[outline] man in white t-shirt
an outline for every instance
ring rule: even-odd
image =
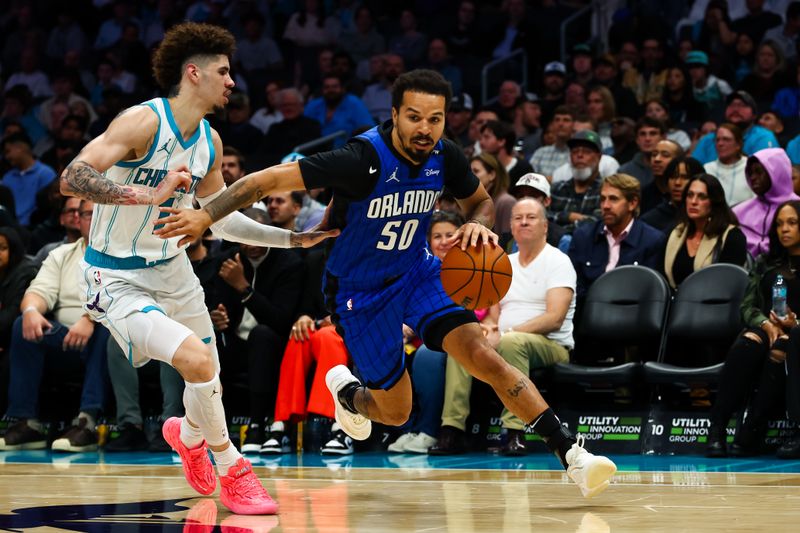
[[[538,368],[569,361],[569,351],[574,347],[572,318],[575,310],[576,273],[568,256],[546,242],[547,228],[546,208],[536,199],[522,197],[512,209],[511,231],[520,251],[510,255],[513,277],[509,291],[499,303],[492,307],[482,325],[490,342],[504,359],[527,375],[531,367]],[[502,451],[506,455],[520,455],[525,454],[524,422],[505,409],[502,416],[502,426],[508,430],[508,440]]]

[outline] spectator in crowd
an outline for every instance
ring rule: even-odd
[[[573,133],[573,128],[574,116],[571,110],[564,105],[555,109],[550,126],[554,127],[555,141],[552,145],[540,147],[533,155],[530,161],[531,165],[536,172],[544,175],[552,177],[554,171],[562,165],[570,162],[570,150],[567,144]]]
[[[479,108],[470,123],[467,135],[473,146],[465,147],[465,152],[468,156],[480,154],[481,150],[480,144],[481,132],[482,128],[490,121],[498,121],[499,117],[495,111],[489,108]]]
[[[550,122],[558,108],[565,103],[566,71],[565,65],[561,62],[553,61],[545,65],[543,72],[543,79],[542,86],[543,88],[542,101],[543,121]],[[537,171],[549,175],[538,168]]]
[[[778,90],[772,103],[770,109],[781,115],[782,119],[790,120],[800,116],[800,64],[795,69],[795,76],[794,83]]]
[[[146,85],[149,80],[150,63],[148,51],[145,47],[140,38],[140,26],[136,23],[132,22],[128,22],[124,25],[121,38],[110,48],[108,52],[118,59],[120,65],[124,66],[124,70],[128,72],[140,83]]]
[[[411,68],[415,68],[422,63],[427,47],[427,38],[425,34],[418,31],[418,24],[417,17],[413,10],[409,9],[405,9],[400,13],[399,24],[400,33],[390,41],[389,50],[394,54],[400,56],[404,64]]]
[[[709,51],[714,59],[715,68],[720,65],[725,54],[727,47],[733,45],[736,39],[737,32],[731,29],[732,22],[728,10],[728,3],[724,0],[711,0],[707,5],[703,19],[696,23],[692,32],[692,37],[695,47],[701,49]],[[759,39],[754,37],[754,41],[758,43]]]
[[[773,133],[755,123],[757,106],[752,97],[747,92],[739,90],[729,95],[727,99],[727,107],[725,111],[725,120],[738,126],[743,132],[743,153],[749,156],[765,148],[778,147],[777,139]],[[700,138],[692,153],[693,157],[705,164],[718,158],[714,144],[715,140],[715,133],[709,133]]]
[[[648,36],[641,40],[640,50],[641,62],[639,67],[627,69],[623,83],[635,93],[638,103],[642,104],[651,98],[661,98],[667,78],[667,70],[664,66],[664,44],[658,37]]]
[[[688,123],[697,123],[702,121],[707,113],[705,105],[695,99],[691,77],[686,70],[678,66],[672,66],[667,70],[668,74],[663,95],[663,100],[669,107],[671,122],[682,127]]]
[[[264,106],[255,111],[250,118],[250,124],[259,129],[263,134],[267,133],[272,125],[283,120],[283,116],[278,109],[278,95],[281,88],[280,84],[275,81],[266,82],[265,89],[265,99]]]
[[[764,36],[764,41],[771,41],[777,45],[786,61],[791,63],[795,63],[797,59],[797,44],[800,33],[800,2],[793,1],[789,3],[786,9],[784,25],[769,29]]]
[[[613,145],[613,158],[621,165],[631,161],[638,151],[638,148],[635,141],[636,133],[636,122],[627,117],[617,117],[612,122],[612,126],[610,135]]]
[[[267,82],[268,76],[275,73],[283,67],[283,57],[275,41],[268,36],[265,31],[265,19],[257,12],[248,12],[242,19],[244,33],[243,37],[237,40],[236,51],[233,58],[234,64],[241,68],[249,86],[253,88],[264,86]]]
[[[502,121],[513,124],[517,105],[522,95],[522,90],[520,86],[516,81],[510,80],[504,80],[500,85],[496,102],[490,107],[495,111]]]
[[[593,54],[592,49],[587,43],[580,43],[573,46],[572,50],[570,63],[571,69],[570,76],[570,80],[576,82],[587,88],[593,80],[592,63]]]
[[[564,99],[563,104],[569,107],[577,114],[586,114],[587,104],[586,95],[587,89],[583,86],[575,81],[567,83],[564,93]]]
[[[297,89],[289,88],[279,91],[277,99],[278,109],[283,116],[283,121],[273,124],[267,134],[262,140],[261,144],[254,158],[254,168],[260,168],[276,164],[295,147],[316,139],[322,136],[321,125],[316,119],[304,115],[304,100],[302,95]]]
[[[510,236],[510,229],[511,209],[516,202],[515,198],[509,194],[510,178],[506,169],[497,158],[488,151],[482,151],[480,155],[474,156],[470,159],[471,170],[480,181],[486,191],[492,199],[495,207],[495,224],[492,230],[499,235],[501,240],[501,247]]]
[[[33,98],[38,101],[49,97],[53,94],[47,74],[40,69],[39,58],[38,52],[33,47],[27,47],[22,50],[20,58],[20,71],[15,72],[6,80],[6,87],[13,87],[17,85],[25,85],[29,90]]]
[[[19,85],[11,86],[7,84],[7,89],[4,95],[2,117],[0,117],[0,126],[5,132],[6,126],[12,123],[17,123],[24,129],[24,133],[31,139],[32,143],[36,143],[46,135],[46,130],[36,117],[32,107],[32,96],[26,85]]]
[[[357,65],[366,64],[370,57],[384,53],[386,46],[384,38],[375,28],[371,10],[367,7],[363,5],[356,10],[355,17],[355,29],[342,32],[338,40],[339,44],[343,50],[347,52]]]
[[[611,156],[604,153],[600,155],[599,168],[599,177],[602,179],[617,172],[620,166],[618,162]],[[587,115],[579,115],[575,116],[572,129],[573,135],[580,131],[594,131],[595,125],[594,121]],[[569,162],[567,162],[556,169],[553,173],[551,179],[551,185],[556,183],[568,180],[573,177],[573,170]]]
[[[53,76],[52,83],[53,96],[44,101],[39,107],[38,119],[49,131],[56,131],[58,125],[51,122],[51,110],[54,104],[58,102],[66,104],[68,107],[72,105],[76,102],[81,102],[88,108],[90,115],[89,123],[97,119],[97,114],[91,105],[89,101],[75,92],[75,84],[77,80],[77,72],[68,70],[60,70]]]
[[[0,367],[2,373],[7,368],[7,357],[11,336],[12,326],[20,315],[20,303],[29,284],[36,274],[37,269],[33,263],[25,257],[25,249],[18,232],[12,227],[0,227],[0,305],[0,358],[6,360]],[[7,382],[7,375],[0,378],[0,386],[4,393]]]
[[[221,170],[225,184],[229,187],[245,175],[244,158],[240,151],[233,147],[226,144],[223,148],[223,156]]]
[[[619,168],[619,172],[630,175],[639,180],[641,187],[645,188],[653,182],[653,173],[651,169],[651,155],[654,150],[657,143],[665,138],[666,131],[664,123],[658,120],[645,116],[637,121],[636,130],[636,141],[639,151],[633,158],[633,159]]]
[[[509,0],[502,5],[499,21],[490,31],[494,38],[492,49],[492,58],[496,59],[505,57],[518,48],[529,49],[535,48],[534,24],[530,13],[524,0]]]
[[[426,68],[434,70],[440,73],[451,85],[453,94],[457,94],[463,92],[463,78],[460,68],[452,63],[451,59],[448,53],[446,42],[442,39],[438,38],[434,38],[428,43]]]
[[[708,55],[704,52],[698,50],[687,53],[686,64],[692,83],[693,95],[695,100],[705,105],[707,112],[714,113],[722,107],[723,103],[732,92],[730,85],[725,81],[710,73],[709,61]]]
[[[611,132],[611,122],[616,115],[616,106],[614,98],[609,89],[603,86],[595,86],[588,91],[587,98],[587,113],[595,125],[594,129],[600,136],[603,148],[603,153],[608,154],[613,153],[613,143],[610,136]]]
[[[791,162],[785,152],[779,148],[768,148],[757,152],[748,158],[745,168],[745,173],[749,186],[756,196],[737,205],[733,210],[746,237],[748,250],[755,259],[769,251],[769,221],[774,218],[778,205],[786,201],[800,199],[793,191]]]
[[[657,99],[652,99],[645,103],[645,116],[661,121],[664,125],[666,130],[666,134],[665,138],[676,143],[685,151],[691,147],[691,140],[689,136],[684,130],[673,127],[668,106],[663,100]]]
[[[711,174],[698,174],[690,178],[681,198],[681,203],[677,206],[678,224],[669,235],[664,256],[664,272],[671,287],[675,289],[692,273],[712,264],[719,263],[729,263],[744,266],[747,259],[746,237],[738,227],[737,219],[725,201],[725,193],[719,181]]]
[[[655,207],[642,215],[641,220],[651,226],[661,231],[666,235],[669,235],[678,222],[678,208],[681,204],[685,187],[691,177],[704,172],[703,166],[695,159],[681,154],[672,159],[666,166],[661,179],[665,184],[667,192],[666,197]]]
[[[266,200],[268,208],[268,213],[271,225],[289,230],[294,231],[296,227],[296,219],[303,205],[303,194],[297,190],[290,193],[284,192],[271,194]]]
[[[509,176],[511,181],[515,182],[518,178],[527,173],[532,172],[532,168],[528,162],[518,157],[515,152],[516,138],[513,128],[509,123],[505,122],[492,120],[486,123],[481,129],[480,145],[481,153],[487,152],[494,156],[504,167]]]
[[[13,191],[15,200],[17,221],[22,225],[28,225],[36,204],[36,194],[49,185],[55,179],[55,171],[34,158],[30,139],[25,134],[17,134],[8,137],[3,141],[4,157],[12,167],[3,177],[2,183]]]
[[[444,389],[449,384],[450,399],[457,398],[457,409],[469,411],[469,387],[472,378],[458,363],[447,357],[446,353],[432,350],[423,344],[414,353],[411,365],[411,377],[417,409],[413,411],[411,421],[404,426],[404,432],[386,449],[393,453],[427,453],[431,447],[438,446],[439,422],[443,417]],[[427,238],[430,252],[442,260],[453,245],[452,237],[463,223],[463,217],[458,213],[447,211],[435,211],[432,215]],[[446,436],[443,444],[447,448],[437,447],[436,451],[447,453],[463,451],[464,447],[463,433],[465,420],[461,420],[457,427],[447,426],[442,429]],[[486,310],[478,310],[475,315],[484,318]],[[468,385],[457,389],[452,386],[456,383]],[[448,374],[451,382],[446,382]]]
[[[514,111],[514,117],[512,122],[517,139],[517,147],[522,157],[525,161],[529,161],[535,151],[541,146],[542,142],[541,114],[542,114],[540,102],[538,97],[535,93],[525,92],[518,99]]]
[[[785,70],[785,61],[781,50],[778,45],[771,41],[764,41],[758,47],[753,71],[743,79],[739,85],[740,89],[749,93],[762,108],[769,106],[774,99],[777,91],[789,83]]]
[[[601,187],[599,205],[602,219],[590,224],[585,224],[575,230],[568,254],[577,275],[577,295],[579,302],[583,299],[591,284],[604,273],[618,266],[636,264],[659,270],[662,261],[665,239],[664,234],[638,219],[641,194],[640,183],[631,176],[621,173],[606,177]]]
[[[560,224],[570,235],[581,224],[594,222],[597,218],[595,212],[600,208],[600,191],[601,179],[599,175],[599,165],[602,147],[599,135],[595,131],[585,130],[574,134],[568,142],[570,153],[570,164],[572,171],[572,176],[569,180],[556,183],[553,187],[551,193],[552,202],[550,211],[548,215],[550,221]]]
[[[500,355],[525,375],[530,375],[531,368],[542,368],[569,361],[569,350],[574,347],[572,318],[575,310],[576,275],[566,254],[546,243],[547,224],[546,209],[540,202],[527,198],[519,201],[512,210],[512,233],[520,251],[509,256],[514,275],[509,290],[499,303],[492,306],[481,326],[490,343]],[[500,453],[512,456],[525,454],[525,423],[504,408],[501,418],[502,427],[507,430],[507,441]]]
[[[52,443],[53,451],[82,452],[97,450],[96,421],[106,402],[108,379],[106,360],[106,345],[109,335],[104,327],[93,322],[84,311],[84,296],[75,280],[88,240],[93,208],[92,202],[82,200],[80,204],[81,239],[72,244],[62,246],[51,252],[26,291],[19,306],[23,314],[14,322],[9,350],[10,364],[10,377],[7,416],[19,420],[8,429],[0,443],[1,450],[44,449],[48,442],[38,417],[38,397],[45,367],[70,368],[80,359],[86,365],[80,404],[80,412],[66,432]]]
[[[551,189],[550,184],[546,177],[540,174],[530,173],[521,177],[510,191],[517,200],[524,198],[533,198],[542,203],[547,208],[551,205],[551,201],[550,193]],[[548,223],[547,228],[547,243],[557,248],[565,253],[568,249],[572,236],[567,234],[560,225]],[[506,250],[510,253],[517,252],[517,247],[513,238],[507,243]]]
[[[765,0],[750,1],[745,3],[747,10],[747,14],[740,18],[734,20],[731,25],[731,29],[735,34],[746,30],[752,32],[755,42],[761,42],[764,36],[769,29],[780,26],[782,21],[781,16],[773,12],[764,9]]]
[[[211,313],[212,321],[222,337],[220,354],[222,367],[227,369],[228,380],[235,376],[238,370],[247,372],[250,419],[248,439],[263,444],[266,440],[264,423],[268,414],[274,413],[280,363],[301,296],[305,270],[300,256],[290,249],[267,248],[240,244],[239,251],[225,259],[220,268],[218,290],[220,303]],[[262,224],[267,223],[267,215],[261,210],[251,208],[245,211],[246,215]]]
[[[733,64],[734,76],[733,81],[738,85],[747,76],[752,72],[755,62],[755,44],[751,32],[743,31],[737,35],[734,51]]]
[[[382,74],[378,81],[367,86],[361,98],[367,109],[375,121],[380,124],[391,118],[391,88],[399,75],[405,71],[403,59],[400,55],[394,54],[385,54],[379,57],[383,63]]]
[[[250,99],[245,92],[235,90],[228,97],[229,102],[226,107],[226,120],[222,121],[215,120],[213,124],[224,144],[236,147],[246,158],[255,153],[262,137],[260,130],[249,122],[251,112]]]
[[[447,46],[452,55],[463,58],[467,63],[471,59],[478,63],[477,58],[487,55],[487,51],[484,45],[484,37],[480,29],[480,22],[477,16],[478,6],[474,0],[461,0],[455,13],[455,17],[450,20],[447,28],[444,33]]]
[[[138,20],[133,17],[133,9],[135,6],[125,0],[115,0],[112,5],[112,16],[102,22],[97,32],[97,36],[94,43],[95,50],[104,50],[109,48],[119,41],[122,36],[125,25],[130,22],[138,24]]]
[[[789,140],[787,136],[784,121],[780,114],[772,110],[769,110],[762,113],[759,117],[757,124],[774,133],[778,140],[779,146],[783,147],[787,146]]]
[[[466,92],[459,95],[454,95],[447,110],[445,132],[446,136],[462,148],[470,146],[474,143],[474,140],[470,140],[469,132],[473,109],[473,100]]]
[[[300,10],[292,14],[288,21],[282,38],[294,45],[295,59],[293,69],[298,75],[295,80],[295,85],[299,86],[300,80],[307,81],[313,78],[313,72],[317,66],[318,54],[323,48],[332,44],[337,40],[340,26],[334,18],[325,16],[322,4],[319,0],[305,0]]]
[[[323,97],[312,99],[308,104],[304,112],[306,116],[315,120],[321,125],[321,134],[327,135],[343,130],[347,136],[338,138],[334,143],[334,147],[341,147],[357,128],[374,126],[374,121],[363,102],[356,96],[345,92],[341,79],[335,75],[327,75],[322,81]]]
[[[769,243],[767,252],[758,258],[751,272],[748,286],[740,307],[742,320],[746,328],[737,338],[728,352],[720,378],[718,393],[710,415],[711,424],[706,455],[710,457],[749,456],[756,454],[770,414],[776,402],[786,393],[788,415],[796,422],[800,422],[800,406],[797,391],[798,369],[793,358],[797,356],[797,315],[793,309],[800,309],[800,287],[795,271],[800,265],[800,203],[795,199],[780,203],[769,223]],[[779,274],[787,285],[787,316],[779,317],[772,310],[772,286]],[[750,400],[744,424],[737,428],[733,443],[728,449],[726,428],[732,415],[744,405],[749,396]],[[778,457],[793,458],[798,457],[798,441],[794,440],[778,450]],[[787,383],[787,368],[790,376]]]
[[[52,138],[44,138],[37,147],[42,150],[40,159],[42,163],[54,169],[59,175],[81,150],[87,141],[87,120],[79,115],[70,114],[64,118]]]
[[[668,195],[668,188],[667,179],[663,176],[667,166],[671,160],[684,153],[680,146],[676,143],[668,139],[662,139],[655,146],[651,153],[650,166],[653,176],[653,181],[642,189],[641,194],[640,211],[644,214],[659,205]]]
[[[717,129],[715,139],[715,145],[718,157],[717,159],[704,165],[705,172],[717,178],[723,187],[725,195],[725,200],[728,206],[732,207],[755,196],[747,181],[745,174],[745,167],[748,159],[743,153],[743,137],[741,129],[732,123],[723,123]]]
[[[604,86],[612,93],[615,102],[616,112],[616,116],[636,117],[639,113],[639,104],[633,92],[628,88],[622,85],[618,75],[617,64],[614,57],[609,54],[604,54],[596,59],[593,64],[594,84]]]
[[[50,31],[47,39],[46,54],[49,60],[54,61],[62,60],[66,51],[72,51],[82,54],[87,46],[87,40],[86,35],[81,27],[76,20],[77,13],[65,5],[59,5],[57,9],[56,24]]]
[[[53,227],[48,220],[34,228],[31,235],[31,248],[37,251],[33,259],[34,265],[40,266],[50,252],[61,245],[74,243],[81,238],[80,199],[75,197],[62,197],[63,204],[58,214],[58,228]],[[57,240],[51,240],[56,236]]]

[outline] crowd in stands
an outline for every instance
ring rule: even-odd
[[[700,0],[617,2],[606,41],[588,33],[559,57],[559,24],[590,1],[462,0],[416,3],[339,0],[270,1],[266,0],[81,0],[73,2],[11,0],[0,18],[0,79],[2,83],[0,186],[0,404],[10,425],[0,443],[0,449],[50,448],[69,451],[96,450],[98,419],[115,419],[120,435],[105,446],[108,451],[164,449],[164,441],[145,438],[137,372],[102,327],[87,320],[71,276],[91,228],[92,203],[60,195],[57,177],[88,141],[101,134],[121,110],[159,95],[147,59],[169,26],[186,19],[229,27],[238,42],[231,69],[237,85],[227,107],[208,118],[224,143],[222,171],[228,186],[250,171],[343,145],[348,138],[392,118],[391,85],[402,72],[416,68],[435,69],[451,83],[454,95],[446,116],[446,136],[462,150],[496,206],[495,230],[511,257],[514,275],[509,295],[497,306],[477,312],[487,338],[503,357],[525,372],[572,360],[580,348],[580,307],[595,280],[620,265],[642,265],[661,272],[674,291],[694,272],[717,262],[737,264],[752,272],[742,310],[744,331],[731,346],[712,416],[711,456],[726,455],[724,427],[750,397],[749,415],[730,453],[753,454],[769,413],[785,394],[790,417],[800,423],[800,335],[793,309],[800,309],[800,286],[795,275],[800,249],[800,122],[800,1]],[[225,389],[246,388],[249,421],[242,447],[245,453],[279,454],[290,451],[290,424],[315,416],[331,429],[322,453],[352,454],[354,445],[333,420],[333,401],[323,382],[326,370],[349,359],[321,295],[324,251],[279,250],[221,242],[208,235],[187,247],[217,334]],[[418,407],[389,451],[448,454],[465,450],[471,377],[445,354],[428,349],[407,326],[403,336]],[[49,443],[38,404],[43,374],[68,366],[84,368],[78,413],[63,435]],[[321,221],[331,190],[274,194],[245,211],[255,221],[305,232]],[[455,200],[444,191],[428,232],[430,251],[441,258],[448,250],[442,243],[464,220]],[[481,66],[521,48],[526,52],[528,84],[512,71],[490,82],[490,93],[481,101]],[[182,383],[174,370],[161,364],[162,419],[180,414]],[[522,422],[506,411],[501,419],[508,436],[501,452],[514,456],[526,451]],[[779,273],[789,284],[787,316],[771,315],[770,287]],[[782,457],[800,457],[800,440],[779,450]]]

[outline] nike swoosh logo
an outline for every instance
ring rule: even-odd
[[[369,169],[369,174],[373,174],[378,171],[374,168],[370,166]]]

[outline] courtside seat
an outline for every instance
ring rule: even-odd
[[[608,387],[633,384],[639,381],[642,359],[656,359],[660,349],[664,323],[671,296],[667,282],[658,272],[644,266],[626,265],[611,270],[596,280],[589,289],[584,302],[580,326],[580,342],[584,343],[583,351],[591,354],[593,363],[589,365],[559,364],[554,367],[554,382],[581,384],[585,387]],[[636,361],[624,361],[627,351],[634,346],[637,350]],[[613,361],[609,364],[602,365],[601,361]]]
[[[679,287],[671,307],[666,333],[666,345],[659,362],[647,362],[644,366],[645,381],[652,384],[673,384],[679,386],[695,386],[699,384],[716,384],[723,365],[719,354],[710,362],[707,357],[709,346],[717,346],[724,353],[741,330],[740,306],[748,283],[748,272],[739,266],[730,264],[715,264],[691,274]],[[703,354],[704,360],[697,360],[700,364],[692,365],[692,357],[702,352],[701,348],[707,348]]]

